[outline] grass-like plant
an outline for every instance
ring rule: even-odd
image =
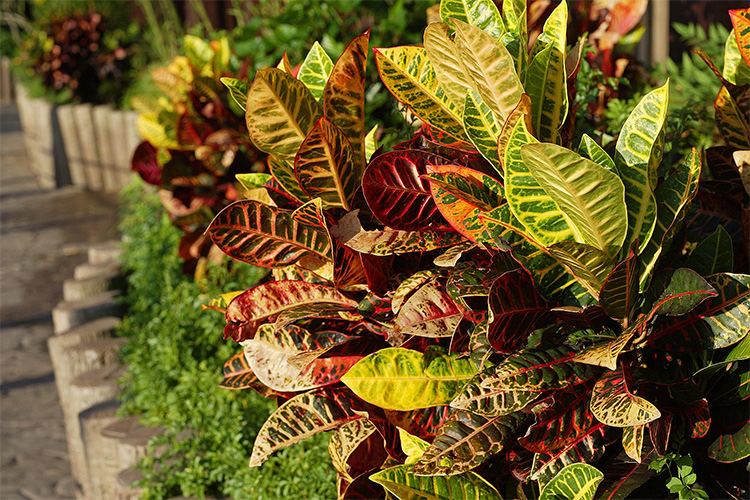
[[[216,245],[233,258],[272,270],[274,280],[217,297],[210,307],[226,312],[225,337],[242,343],[243,350],[227,361],[223,385],[276,397],[281,404],[258,432],[249,465],[259,466],[278,450],[322,432],[332,431],[328,452],[339,475],[339,498],[592,498],[661,497],[672,491],[683,497],[741,497],[747,490],[749,353],[750,275],[737,273],[726,229],[695,228],[691,205],[701,181],[702,154],[694,149],[678,164],[662,164],[669,85],[650,91],[631,111],[609,153],[588,136],[573,138],[569,103],[583,44],[567,48],[568,4],[558,4],[529,48],[525,0],[505,0],[501,13],[490,0],[442,0],[440,20],[425,29],[424,45],[374,49],[382,83],[425,124],[413,138],[384,153],[364,124],[365,64],[368,51],[368,32],[354,39],[334,64],[316,44],[296,75],[284,66],[259,71],[251,84],[226,80],[238,102],[244,103],[250,140],[269,157],[270,174],[245,177],[248,195],[216,216],[207,230]],[[652,477],[677,465],[677,482]]]

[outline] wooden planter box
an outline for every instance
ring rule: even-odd
[[[19,86],[17,102],[32,170],[42,188],[49,189],[71,184],[86,189],[97,191],[116,192],[126,185],[133,175],[130,166],[132,154],[140,141],[136,126],[137,112],[117,110],[108,105],[75,104],[55,106],[42,99],[31,99],[23,88]]]

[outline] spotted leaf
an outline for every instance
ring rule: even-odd
[[[333,68],[333,63],[331,59],[319,43],[316,40],[300,66],[297,76],[297,79],[304,83],[314,97],[319,101],[322,99],[324,89]]]
[[[361,419],[359,415],[352,410],[353,404],[352,394],[344,388],[329,388],[320,390],[315,390],[295,396],[279,407],[266,421],[258,432],[249,465],[253,467],[259,466],[268,459],[273,452],[296,443],[321,432],[333,430],[351,421]]]
[[[505,30],[505,24],[501,15],[496,5],[490,0],[476,0],[472,1],[464,0],[441,0],[439,12],[442,20],[447,23],[452,19],[457,19],[472,26],[476,27],[486,32],[494,38],[498,40]]]
[[[448,476],[418,476],[410,471],[410,466],[399,465],[381,471],[370,476],[370,480],[382,485],[387,490],[402,500],[414,499],[437,500],[501,500],[501,496],[493,486],[479,475],[472,472],[466,472],[460,475]]]
[[[659,418],[661,414],[653,404],[642,398],[633,394],[628,388],[624,368],[607,372],[599,378],[593,389],[590,405],[591,411],[600,422],[613,427],[628,427],[645,424]]]
[[[542,489],[540,495],[540,500],[592,500],[599,484],[602,480],[604,476],[602,472],[590,465],[583,463],[574,463],[566,466],[549,481]]]
[[[451,299],[444,287],[433,281],[422,286],[402,304],[395,321],[395,328],[397,332],[424,337],[451,337],[463,317],[463,311]]]

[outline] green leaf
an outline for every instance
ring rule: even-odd
[[[352,395],[344,389],[329,388],[321,390],[315,390],[295,396],[279,407],[266,421],[258,432],[249,464],[250,468],[259,466],[268,459],[273,452],[319,433],[335,429],[351,421],[363,418],[352,410]]]
[[[350,143],[353,152],[354,164],[351,168],[356,174],[355,179],[360,179],[366,163],[365,156],[365,75],[369,41],[369,30],[367,32],[353,39],[336,62],[327,81],[323,95],[323,106],[325,118],[340,130]]]
[[[533,460],[529,478],[543,484],[547,482],[566,466],[572,463],[591,462],[597,461],[604,452],[604,424],[594,423],[593,425],[585,429],[574,439],[561,448],[543,453],[535,453]]]
[[[310,198],[320,198],[326,207],[339,207],[349,210],[351,201],[359,185],[360,178],[359,172],[356,168],[354,153],[349,141],[340,129],[324,118],[320,118],[302,143],[295,159],[294,172],[301,188],[307,193]]]
[[[638,299],[639,280],[638,279],[641,266],[638,257],[634,252],[635,243],[633,243],[630,255],[616,266],[605,282],[600,293],[599,302],[609,316],[618,319],[630,318]]]
[[[365,137],[365,151],[366,161],[369,162],[374,154],[378,148],[377,139],[379,127],[378,125],[375,125],[367,134]]]
[[[506,154],[510,141],[513,136],[518,121],[524,120],[527,133],[532,136],[533,129],[531,121],[531,111],[532,107],[530,98],[527,94],[523,94],[519,103],[506,120],[502,127],[497,146],[498,157],[502,165],[503,169],[506,161]],[[522,145],[533,141],[521,142]]]
[[[244,189],[249,190],[261,187],[271,178],[271,174],[261,173],[241,173],[234,176]]]
[[[566,241],[553,244],[547,248],[551,255],[567,269],[570,273],[594,298],[599,299],[599,293],[609,275],[614,269],[614,262],[605,253],[591,246],[570,241]]]
[[[399,465],[381,471],[370,476],[371,480],[381,485],[402,500],[502,500],[501,496],[493,486],[480,476],[472,472],[466,472],[462,474],[453,476],[418,476],[410,472],[410,467],[403,465]]]
[[[575,463],[565,467],[553,478],[545,485],[540,494],[540,500],[589,500],[593,499],[597,488],[604,475],[597,469],[590,465],[582,463]]]
[[[714,297],[718,295],[715,289],[698,274],[693,270],[685,268],[674,270],[667,270],[657,275],[649,290],[649,294],[657,295],[648,318],[661,314],[674,316],[686,314],[691,311],[702,302],[710,297]]]
[[[466,134],[482,156],[492,164],[496,171],[502,175],[503,171],[498,156],[497,147],[497,143],[501,130],[501,126],[497,121],[494,114],[484,102],[480,95],[474,91],[470,91],[465,98],[465,104],[463,116],[463,121]]]
[[[576,362],[600,366],[613,370],[617,368],[617,360],[620,353],[624,350],[628,343],[634,336],[637,330],[638,325],[634,325],[613,340],[595,344],[578,353],[573,359]]]
[[[722,74],[727,81],[736,85],[744,85],[750,83],[750,65],[744,60],[737,44],[737,40],[734,28],[729,34],[725,43],[724,50],[724,62]]]
[[[663,132],[667,108],[669,81],[663,86],[644,96],[629,116],[621,131],[616,144],[615,164],[625,187],[625,196],[629,217],[626,241],[627,246],[637,238],[640,242],[639,253],[648,244],[654,230],[657,207],[653,192],[656,187],[656,170],[661,160]]]
[[[586,134],[584,134],[579,145],[578,152],[581,156],[585,157],[614,172],[618,172],[617,171],[614,161],[605,150],[594,141],[591,137]]]
[[[374,49],[376,59],[381,80],[395,98],[409,107],[413,113],[429,125],[458,139],[468,141],[464,132],[461,114],[463,110],[452,103],[439,84],[433,67],[424,48],[413,46]]]
[[[319,43],[316,41],[306,56],[298,71],[297,79],[304,83],[314,97],[319,101],[322,99],[324,89],[333,68],[333,63],[331,59]]]
[[[481,382],[481,386],[488,389],[542,392],[547,390],[560,389],[585,382],[594,376],[598,371],[592,367],[574,362],[573,358],[576,354],[571,348],[560,346],[541,351],[524,351],[510,356],[495,368],[494,374]]]
[[[495,417],[509,414],[522,409],[538,398],[540,394],[530,391],[497,390],[483,387],[482,382],[487,376],[487,372],[483,372],[475,377],[464,386],[459,394],[450,403],[451,407],[470,411],[475,414],[490,417]]]
[[[399,434],[402,450],[407,457],[404,463],[406,465],[412,465],[418,461],[423,455],[426,450],[430,447],[430,443],[410,434],[402,428],[398,427],[397,426]]]
[[[448,23],[430,23],[424,31],[424,47],[431,63],[438,81],[441,88],[460,112],[465,108],[465,97],[467,93],[472,92],[472,84],[469,78],[465,67],[461,60],[458,48],[454,42],[452,36],[454,29]]]
[[[447,404],[456,396],[462,386],[476,374],[476,368],[469,358],[458,359],[457,355],[446,355],[436,348],[428,348],[425,353],[402,348],[385,348],[362,359],[342,377],[342,381],[364,400],[383,408],[407,411],[415,409]]]
[[[535,56],[529,65],[526,77],[525,91],[531,97],[532,109],[532,125],[538,138],[544,142],[558,143],[560,139],[559,131],[564,121],[568,111],[568,100],[564,62],[565,56],[553,45],[549,45]]]
[[[447,231],[405,231],[388,229],[367,231],[363,229],[357,216],[358,209],[347,214],[339,220],[337,225],[331,227],[330,232],[339,242],[358,252],[382,256],[421,251],[427,251],[454,245],[462,241],[464,237],[458,233]]]
[[[506,119],[517,106],[524,91],[523,87],[515,71],[515,61],[502,43],[481,30],[458,20],[453,20],[456,27],[455,41],[462,62],[473,83],[473,88],[480,96],[489,109],[491,109],[499,123],[504,123]]]
[[[309,258],[324,262],[332,259],[331,241],[327,233],[319,228],[298,222],[293,217],[293,212],[269,206],[250,200],[242,200],[231,205],[220,212],[209,226],[207,231],[216,245],[223,251],[234,258],[257,266],[269,268],[280,268],[294,263],[304,258]]]
[[[562,210],[579,243],[586,243],[603,251],[612,258],[617,256],[621,248],[627,232],[627,218],[624,186],[615,173],[590,160],[583,158],[574,152],[553,144],[528,144],[521,147],[521,158],[537,182]]]
[[[686,351],[717,349],[737,343],[750,332],[750,276],[740,274],[722,273],[706,277],[706,282],[718,292],[717,296],[706,300],[688,314],[675,317],[660,316],[654,326],[654,330],[647,339],[649,344],[664,349]]]
[[[639,463],[642,461],[642,454],[643,440],[646,424],[633,426],[623,428],[622,443],[623,448],[627,455],[634,460]]]
[[[660,256],[669,249],[673,236],[684,216],[690,201],[696,195],[701,169],[701,162],[699,153],[694,147],[690,154],[678,167],[676,171],[655,190],[655,196],[657,207],[657,216],[653,233],[649,241],[639,256],[642,266],[639,286],[641,291],[646,288]]]
[[[434,439],[431,445],[411,470],[412,474],[429,476],[442,475],[452,476],[466,472],[478,466],[501,451],[506,444],[515,438],[520,428],[530,418],[525,413],[519,412],[496,417],[486,418],[462,409],[452,414],[444,424],[441,432]]]
[[[278,157],[288,163],[293,164],[295,156],[303,140],[312,129],[316,122],[323,114],[323,110],[303,83],[291,76],[275,68],[271,68],[258,71],[248,93],[246,119],[249,133],[252,141],[260,150]]]
[[[706,238],[700,241],[696,247],[690,255],[686,265],[701,275],[706,276],[713,274],[725,272],[730,272],[734,269],[733,260],[734,256],[732,238],[722,226],[718,226],[714,232]]]
[[[447,24],[452,19],[456,19],[486,32],[494,38],[499,39],[505,31],[505,25],[497,7],[492,0],[441,0],[439,10],[441,20]]]
[[[267,161],[269,169],[273,177],[290,196],[301,202],[308,201],[310,198],[301,187],[295,175],[293,164],[269,154]]]
[[[242,110],[244,113],[246,110],[247,97],[251,85],[235,78],[223,77],[219,80],[229,89],[229,93],[232,98]]]
[[[527,130],[524,120],[519,120],[515,126],[506,150],[504,163],[505,173],[505,191],[509,207],[516,218],[536,241],[546,246],[562,241],[575,239],[575,235],[568,222],[566,215],[552,197],[548,194],[534,177],[522,158],[521,150],[523,146],[539,142]]]
[[[659,418],[662,414],[652,403],[632,393],[627,386],[623,367],[617,370],[606,372],[596,383],[593,390],[590,405],[591,411],[597,419],[604,424],[614,427],[629,427],[646,424]]]
[[[708,456],[719,462],[728,463],[735,462],[750,456],[750,421],[743,426],[743,427],[733,434],[729,434],[723,435],[716,439],[708,448]]]

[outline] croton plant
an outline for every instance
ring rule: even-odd
[[[747,494],[750,375],[750,275],[740,273],[728,230],[695,212],[702,172],[702,154],[695,149],[678,165],[661,164],[669,85],[649,92],[631,112],[611,152],[589,137],[572,137],[569,104],[585,39],[568,48],[568,5],[559,2],[529,48],[525,0],[505,0],[501,13],[491,0],[442,0],[439,21],[425,28],[424,45],[373,49],[382,82],[423,124],[411,139],[384,153],[363,121],[368,32],[354,39],[335,64],[316,43],[294,76],[287,65],[258,71],[252,83],[224,80],[244,109],[250,140],[268,156],[269,174],[247,174],[245,197],[220,212],[207,229],[214,243],[233,258],[272,270],[272,279],[252,288],[222,295],[208,306],[226,313],[225,335],[244,347],[225,364],[223,387],[255,390],[281,403],[258,433],[249,465],[260,466],[273,452],[317,433],[330,431],[330,456],[338,474],[339,498],[462,499],[532,498],[655,498],[678,492],[680,498],[738,498]],[[735,11],[737,64],[748,71],[748,11]],[[727,89],[733,99],[747,82]]]
[[[167,66],[154,68],[151,74],[154,83],[163,92],[163,96],[138,95],[131,100],[134,108],[140,112],[137,123],[139,132],[144,141],[137,147],[132,159],[132,167],[146,182],[159,187],[162,203],[176,225],[185,232],[180,244],[180,255],[186,262],[186,267],[193,268],[211,247],[210,239],[204,235],[206,228],[215,215],[228,204],[239,199],[234,177],[240,173],[253,171],[262,155],[251,143],[245,129],[241,110],[237,108],[220,79],[246,70],[246,65],[238,69],[226,37],[211,42],[189,35],[184,40],[184,55],[178,56]]]

